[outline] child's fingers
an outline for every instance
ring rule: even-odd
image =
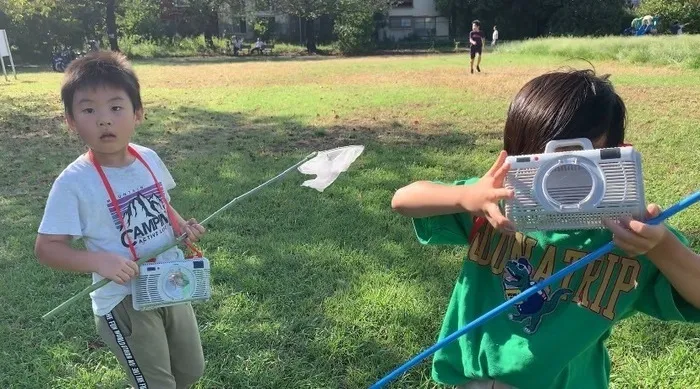
[[[504,231],[509,232],[515,232],[514,224],[502,214],[500,209],[497,204],[493,203],[486,204],[485,211],[487,218],[494,228]]]
[[[613,243],[619,248],[625,252],[629,255],[635,256],[641,254],[641,252],[634,246],[625,241],[620,239],[616,237],[613,237]]]
[[[206,231],[206,230],[202,225],[198,224],[194,224],[193,226],[192,224],[192,228],[198,235],[199,236],[203,235]]]
[[[502,150],[499,154],[496,160],[492,166],[487,173],[487,175],[494,176],[495,174],[503,164],[507,156],[506,150]]]
[[[110,279],[114,282],[121,285],[124,285],[128,279],[128,278],[125,277],[125,275],[121,275],[124,273],[118,273],[113,276]]]
[[[191,244],[191,239],[192,235],[189,226],[185,225],[181,227],[181,231],[185,236],[184,240],[182,241],[186,244]]]
[[[627,247],[634,247],[638,248],[642,247],[646,247],[648,243],[647,239],[638,235],[634,232],[626,228],[622,225],[606,220],[605,224],[610,230],[613,234],[613,241],[617,244],[619,243]]]
[[[196,234],[191,226],[188,226],[184,229],[186,230],[189,243],[192,243],[197,241],[198,239],[198,235]]]
[[[196,240],[204,234],[206,230],[205,230],[203,226],[198,223],[196,219],[192,218],[187,221],[187,225],[189,236],[195,239]]]
[[[659,215],[661,211],[661,208],[656,204],[651,204],[647,205],[646,216],[648,219],[653,218]]]
[[[134,271],[133,275],[135,276],[138,275],[140,268],[139,270],[139,266],[136,262],[132,261],[129,261],[128,263],[128,267],[132,269]]]
[[[634,233],[642,237],[649,239],[653,238],[655,234],[655,230],[656,226],[649,225],[639,221],[635,220],[631,220],[628,225],[630,230]]]
[[[496,201],[504,199],[510,199],[514,197],[514,191],[510,189],[504,188],[500,188],[490,191],[489,196],[488,196],[490,201]]]
[[[136,272],[136,268],[135,270],[130,264],[136,264],[132,261],[129,261],[126,266],[124,266],[122,267],[122,271],[130,277],[131,277],[135,276]]]
[[[510,169],[510,165],[509,163],[505,163],[499,168],[494,176],[494,181],[495,185],[500,187],[504,185],[503,184],[508,173]]]

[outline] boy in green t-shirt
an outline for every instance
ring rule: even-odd
[[[605,77],[597,77],[591,70],[545,74],[527,83],[511,103],[504,131],[504,150],[486,175],[447,185],[422,181],[411,184],[397,191],[391,206],[401,214],[412,217],[417,237],[422,244],[442,244],[465,245],[469,247],[440,331],[440,340],[498,305],[612,240],[619,249],[591,263],[581,271],[566,277],[560,282],[516,305],[506,314],[498,316],[438,351],[434,356],[432,377],[438,382],[468,388],[571,389],[608,387],[611,365],[605,343],[615,323],[640,311],[663,320],[700,322],[700,290],[696,287],[700,278],[700,256],[689,249],[687,240],[678,232],[664,225],[653,226],[629,219],[619,225],[607,223],[608,229],[595,230],[519,233],[501,212],[498,202],[514,195],[502,185],[507,171],[506,156],[542,153],[547,142],[560,139],[589,138],[597,148],[620,146],[624,140],[625,105]],[[649,217],[659,214],[660,208],[653,204],[648,207]]]

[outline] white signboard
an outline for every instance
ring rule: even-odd
[[[0,29],[0,56],[4,57],[6,56],[10,56],[10,52],[9,43],[7,37],[6,31]]]
[[[10,48],[9,42],[7,37],[6,30],[0,28],[0,63],[2,67],[3,73],[5,76],[6,81],[8,80],[7,73],[4,61],[4,57],[9,57],[15,80],[17,78],[14,64]]]

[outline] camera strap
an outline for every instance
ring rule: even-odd
[[[129,249],[135,262],[138,258],[133,240],[129,233],[120,207],[115,194],[101,165],[96,159],[92,150],[88,150],[88,156],[91,162],[97,171],[100,177],[124,232],[129,244]],[[161,184],[146,161],[142,157],[130,144],[127,149],[129,153],[135,157],[139,162],[143,164],[150,174],[158,191],[159,196],[166,210],[170,224],[177,239],[181,234],[181,229],[175,220],[174,213],[166,197]],[[191,244],[187,242],[187,246],[199,257],[202,256],[201,252]],[[154,262],[156,258],[151,258],[148,262]]]

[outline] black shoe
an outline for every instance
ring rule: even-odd
[[[480,68],[481,67],[477,66],[477,71],[480,72],[481,72]]]
[[[474,73],[474,69],[472,67],[471,72],[472,75]]]

